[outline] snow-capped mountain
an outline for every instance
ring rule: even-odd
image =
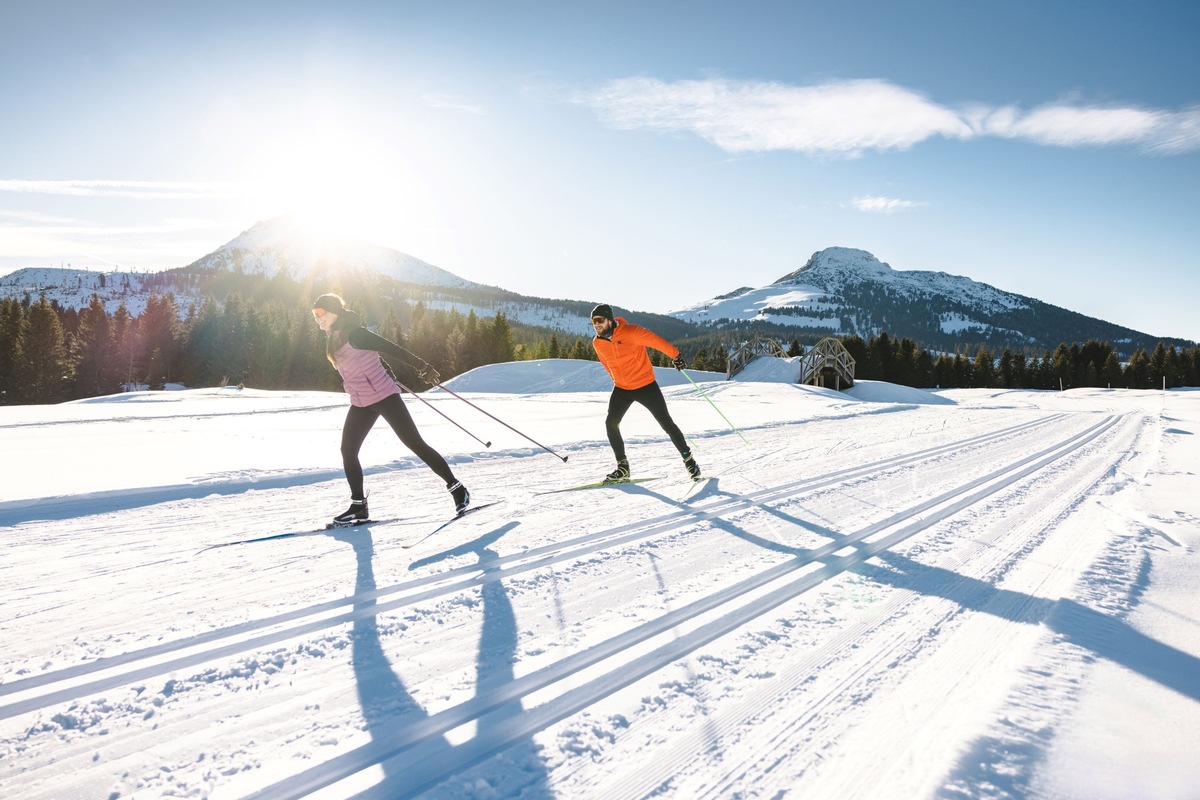
[[[288,216],[258,223],[226,244],[189,265],[185,269],[221,269],[248,274],[260,274],[270,279],[281,272],[296,280],[319,280],[331,275],[347,272],[372,272],[408,283],[455,288],[467,288],[479,285],[402,252],[347,237],[326,236],[315,231],[298,217]]]
[[[938,271],[898,271],[864,250],[833,246],[813,254],[804,266],[761,288],[743,287],[712,299],[670,312],[675,318],[719,329],[756,328],[778,336],[814,334],[868,337],[885,331],[917,340],[927,346],[951,348],[960,343],[983,343],[1014,347],[1052,348],[1065,341],[1105,340],[1121,348],[1155,346],[1153,337],[963,277]]]
[[[174,294],[181,317],[210,296],[220,304],[234,291],[250,301],[279,300],[278,291],[288,285],[302,304],[323,291],[349,291],[354,301],[401,298],[410,305],[420,302],[428,309],[474,313],[485,320],[503,312],[510,322],[558,331],[571,336],[591,336],[587,318],[594,301],[551,299],[521,295],[502,288],[473,282],[405,253],[350,238],[321,236],[299,218],[290,216],[257,223],[222,246],[185,267],[155,273],[102,273],[70,268],[26,268],[0,277],[0,297],[35,300],[42,295],[63,308],[85,309],[95,292],[111,315],[123,302],[131,315],[140,316],[151,294]],[[639,318],[651,321],[663,335],[683,339],[695,327],[666,316],[638,312]],[[382,313],[371,318],[378,323]]]
[[[872,327],[860,318],[871,316],[871,310],[859,308],[846,298],[864,289],[886,292],[896,298],[962,306],[982,311],[981,317],[1030,308],[1031,300],[964,277],[929,271],[897,271],[868,252],[853,248],[831,247],[814,254],[804,266],[761,288],[745,287],[710,300],[670,312],[672,316],[698,323],[725,324],[740,322],[766,322],[797,327],[827,328],[848,318],[852,330],[840,330],[842,334],[859,333]],[[940,328],[947,333],[974,326],[981,327],[990,324],[981,319],[972,319],[957,310],[936,312],[935,317]]]
[[[42,295],[64,308],[86,308],[95,293],[111,314],[123,303],[134,317],[141,313],[150,294],[172,292],[182,313],[192,301],[202,301],[204,293],[193,280],[198,274],[224,272],[270,279],[281,273],[297,281],[335,285],[338,279],[363,274],[388,277],[406,283],[457,290],[470,289],[481,286],[405,253],[345,237],[331,237],[318,234],[296,217],[283,217],[256,224],[216,250],[181,269],[147,273],[117,271],[104,273],[74,268],[30,267],[0,277],[0,296],[35,300]]]

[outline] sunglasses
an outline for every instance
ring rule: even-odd
[[[608,318],[600,316],[593,316],[592,319],[593,324],[603,324],[607,322]]]
[[[318,319],[324,317],[328,312],[323,308],[313,308],[312,311],[313,316]]]

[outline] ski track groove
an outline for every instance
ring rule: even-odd
[[[784,563],[595,646],[418,722],[384,742],[373,742],[249,795],[255,798],[299,798],[376,765],[384,764],[387,772],[403,773],[411,788],[401,796],[412,796],[610,695],[834,577],[993,494],[1005,489],[1110,431],[1122,418],[1108,417],[1065,440],[865,528],[812,552],[808,558]],[[549,701],[503,721],[454,749],[454,760],[423,758],[422,745],[505,704],[513,702],[666,633],[710,611],[717,612],[760,589],[750,602],[651,651]],[[873,541],[869,538],[914,515],[941,506],[937,511]],[[824,565],[793,580],[789,574],[817,562]],[[863,544],[855,554],[832,556],[851,544]]]
[[[728,767],[724,781],[712,787],[672,786],[684,796],[720,798],[734,796],[745,774],[767,775],[783,761],[820,759],[819,752],[810,752],[812,740],[819,735],[824,741],[853,726],[844,707],[834,707],[833,701],[858,684],[870,685],[867,675],[879,676],[886,668],[895,681],[895,669],[915,658],[919,649],[929,643],[929,636],[920,636],[914,641],[877,641],[894,635],[886,624],[897,617],[911,615],[924,601],[923,593],[905,592],[886,600],[867,620],[848,627],[815,647],[806,647],[786,671],[765,680],[754,692],[732,704],[734,711],[706,721],[706,727],[669,742],[656,751],[656,758],[636,774],[625,775],[612,786],[611,758],[600,764],[584,764],[583,771],[596,773],[571,785],[587,796],[614,798],[643,798],[672,783],[675,776],[689,775],[688,763],[697,758],[712,759],[713,744],[736,741],[738,733],[753,724],[757,737],[761,739],[764,725],[775,729],[770,736],[771,744]],[[992,540],[967,540],[954,554],[954,565],[974,564],[971,576],[960,576],[953,581],[960,586],[976,580],[997,581],[1018,560],[1037,548],[1030,536],[1044,530],[1098,481],[1100,477],[1076,484],[1069,495],[1054,495],[1054,502],[1039,507],[1039,512],[1019,525],[1001,529]],[[832,668],[835,662],[866,652],[871,659],[854,669],[854,679],[838,683],[809,700],[795,696],[821,674],[843,674]],[[893,764],[893,758],[874,753],[870,764],[862,764],[855,791],[842,787],[835,791],[817,792],[818,796],[870,796],[872,787],[882,785],[871,777],[874,764]],[[934,610],[918,625],[894,626],[903,632],[936,630],[942,632],[963,614],[962,608]],[[1019,605],[1026,610],[1038,609],[1038,602],[1028,595]],[[623,738],[637,738],[637,722],[619,735]],[[1036,622],[1029,613],[1013,614],[1005,618]],[[1010,541],[1016,544],[1016,556],[1001,542]],[[772,709],[787,709],[777,723]],[[1102,455],[1102,475],[1112,460]],[[797,717],[797,703],[803,701],[805,711]],[[665,727],[661,716],[656,716],[654,727]],[[953,597],[956,591],[942,587],[944,593]],[[857,721],[869,725],[878,723],[869,719]],[[716,677],[708,683],[720,684]]]
[[[653,518],[623,525],[495,559],[484,577],[476,565],[454,568],[438,574],[241,624],[85,663],[52,672],[0,684],[0,698],[40,687],[202,646],[209,643],[248,635],[309,617],[325,617],[314,622],[239,641],[198,654],[180,657],[122,675],[118,675],[21,703],[0,705],[0,720],[77,697],[278,642],[315,631],[469,589],[484,582],[498,580],[644,539],[689,524],[719,518],[742,510],[867,475],[1008,436],[1052,422],[1057,417],[1049,417],[910,454],[805,479],[696,507],[685,507]],[[330,616],[331,611],[374,600],[368,608]],[[422,589],[427,586],[435,587],[384,603],[377,602],[394,594]]]
[[[268,787],[256,796],[297,797],[385,761],[397,761],[421,779],[415,793],[577,712],[610,693],[673,662],[789,600],[990,497],[1108,433],[1122,419],[1110,416],[1055,444],[813,550],[805,555],[735,584],[622,635],[431,716],[394,741],[369,744]],[[0,698],[50,686],[52,691],[0,705],[0,720],[126,684],[271,645],[410,605],[460,593],[466,590],[675,531],[788,500],[890,470],[906,469],[995,441],[1038,432],[1066,415],[1054,415],[899,456],[744,494],[710,498],[706,489],[697,493],[695,506],[494,559],[483,576],[478,565],[461,567],[379,589],[2,684]],[[454,764],[433,765],[407,756],[419,754],[422,744],[493,709],[550,686],[577,671],[599,665],[690,622],[700,627],[588,683],[506,721],[456,748]],[[721,730],[733,731],[778,701],[780,687],[764,688],[743,714],[721,721]],[[615,797],[641,796],[664,784],[671,771],[665,767],[616,788]],[[826,661],[838,657],[878,623],[858,625],[839,636]],[[855,681],[894,656],[891,648],[884,648],[855,671]],[[808,681],[817,664],[805,660],[787,678],[797,686]],[[687,747],[673,748],[668,764],[697,751],[691,737]],[[753,602],[708,622],[709,617],[752,595]],[[927,513],[916,521],[888,534],[905,519]],[[851,555],[833,555],[851,545],[858,545]],[[791,578],[819,561],[823,566]],[[816,707],[804,718],[810,721],[821,713]],[[902,611],[903,602],[885,618]]]

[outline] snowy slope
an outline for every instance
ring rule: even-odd
[[[271,277],[283,271],[296,279],[322,276],[348,270],[373,272],[402,281],[427,285],[463,288],[477,285],[414,257],[394,250],[347,237],[332,237],[318,233],[297,217],[283,217],[258,223],[215,251],[192,263],[189,268],[219,268]]]
[[[89,305],[94,293],[103,303],[107,313],[113,314],[123,302],[131,315],[138,316],[144,311],[150,292],[143,287],[147,274],[118,271],[103,273],[88,270],[68,268],[33,267],[16,270],[0,277],[0,297],[13,297],[21,301],[27,297],[35,303],[42,294],[63,308],[83,309]]]
[[[1194,590],[1200,532],[1200,392],[922,392],[862,381],[847,394],[771,381],[704,382],[706,393],[751,441],[745,445],[689,383],[665,388],[670,407],[713,480],[693,491],[671,446],[645,411],[634,407],[623,424],[635,472],[661,479],[634,486],[547,495],[612,469],[603,423],[607,397],[573,361],[490,366],[458,378],[450,388],[570,460],[564,462],[444,392],[424,399],[494,444],[486,450],[420,401],[407,401],[422,431],[481,502],[506,499],[406,550],[451,510],[441,484],[380,424],[362,451],[375,516],[399,520],[341,532],[309,532],[346,502],[337,444],[347,401],[338,394],[208,390],[136,394],[54,406],[0,408],[4,452],[22,454],[0,497],[0,796],[28,798],[95,797],[661,798],[1194,797],[1200,774],[1193,750],[1200,732],[1200,600]]]

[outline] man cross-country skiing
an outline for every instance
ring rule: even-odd
[[[604,483],[619,483],[629,479],[630,471],[623,439],[620,432],[620,422],[632,404],[636,402],[647,408],[670,438],[682,457],[687,470],[693,479],[700,479],[700,469],[692,455],[684,435],[669,414],[664,396],[657,382],[646,348],[652,347],[673,359],[673,365],[681,370],[686,366],[679,350],[660,336],[644,328],[630,323],[624,318],[615,318],[610,304],[599,304],[593,310],[591,316],[595,334],[593,346],[598,358],[614,382],[605,424],[609,441],[617,461],[617,469],[605,477]]]

